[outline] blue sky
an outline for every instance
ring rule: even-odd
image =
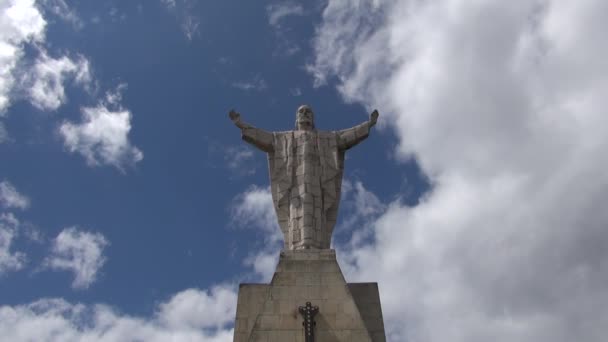
[[[608,50],[601,33],[607,31],[606,5],[597,0],[566,4],[548,0],[517,2],[418,1],[202,2],[179,0],[78,2],[65,0],[5,0],[0,3],[0,334],[12,340],[87,341],[142,340],[231,341],[238,282],[268,282],[274,269],[281,239],[271,205],[265,154],[246,145],[226,114],[234,107],[248,123],[270,130],[292,130],[297,106],[307,103],[315,110],[316,127],[329,130],[346,128],[364,121],[375,107],[381,116],[370,138],[347,153],[343,202],[333,243],[348,281],[378,281],[390,341],[572,341],[601,341],[606,320],[608,267],[606,216],[602,207],[608,196],[606,147],[608,142],[606,63]]]

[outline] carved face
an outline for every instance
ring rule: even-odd
[[[314,129],[314,114],[311,108],[307,105],[303,105],[298,108],[296,115],[296,128],[299,130],[310,130]]]

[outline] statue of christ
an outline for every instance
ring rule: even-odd
[[[279,224],[284,236],[284,249],[294,250],[305,249],[329,249],[333,230],[336,223],[341,191],[345,152],[368,137],[371,129],[376,123],[379,115],[376,109],[370,115],[370,120],[351,128],[337,131],[318,131],[314,124],[314,114],[310,106],[302,105],[296,111],[296,129],[292,131],[270,132],[254,127],[242,121],[239,113],[231,109],[229,117],[242,133],[242,139],[268,154],[268,158],[272,198]]]

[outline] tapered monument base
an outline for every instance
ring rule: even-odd
[[[336,259],[335,250],[299,250],[297,251],[282,251],[278,265],[270,284],[241,284],[239,289],[234,338],[234,342],[344,342],[385,342],[384,327],[377,283],[346,283]],[[316,309],[308,318],[305,312]]]

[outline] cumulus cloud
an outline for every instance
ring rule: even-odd
[[[44,261],[45,267],[56,270],[65,270],[74,273],[74,279],[72,283],[72,288],[83,289],[88,288],[97,278],[98,272],[107,260],[103,253],[105,248],[109,243],[105,237],[100,233],[94,233],[81,230],[75,227],[63,229],[60,233],[53,241],[51,253]]]
[[[375,194],[366,189],[362,182],[359,180],[352,182],[345,179],[342,184],[342,202],[341,206],[347,211],[358,218],[364,218],[379,214],[384,211],[384,205]]]
[[[27,100],[34,106],[42,110],[55,110],[67,101],[65,86],[69,81],[87,89],[92,81],[88,59],[80,55],[73,56],[65,55],[52,58],[46,49],[45,31],[48,24],[40,9],[48,13],[52,13],[78,26],[79,20],[75,12],[68,7],[64,0],[43,0],[39,3],[33,0],[7,0],[0,3],[0,117],[5,116],[8,108],[15,100]],[[8,140],[9,136],[4,124],[0,121],[0,143]],[[25,48],[30,48],[34,55],[28,58],[25,53]]]
[[[270,26],[278,27],[281,21],[286,18],[290,16],[300,16],[304,15],[304,8],[299,4],[292,2],[284,2],[280,3],[269,4],[266,8],[269,22]]]
[[[272,200],[272,196],[269,187],[262,188],[253,185],[249,189],[235,197],[231,211],[231,216],[234,224],[243,227],[258,228],[272,233],[272,239],[280,238],[280,232]]]
[[[62,299],[42,299],[29,304],[12,306],[0,306],[0,332],[4,339],[12,341],[84,341],[99,342],[122,341],[143,341],[158,342],[165,341],[186,342],[230,342],[233,337],[233,330],[228,327],[234,318],[236,307],[236,292],[232,286],[216,286],[210,291],[195,289],[188,289],[178,293],[166,302],[160,304],[158,312],[152,317],[138,317],[122,314],[109,306],[103,304],[89,305],[68,302]]]
[[[158,315],[161,321],[167,326],[174,329],[204,329],[208,328],[221,329],[234,321],[236,309],[237,295],[233,287],[224,285],[212,287],[209,291],[201,291],[197,289],[187,289],[175,295],[167,302],[161,304],[159,308]]]
[[[373,234],[373,223],[381,214],[385,212],[386,206],[375,194],[365,188],[362,182],[358,180],[352,182],[344,178],[342,185],[342,191],[340,207],[339,219],[334,231],[335,237],[348,233],[351,238],[349,244],[353,247],[366,242],[369,237]],[[331,245],[335,244],[336,239],[334,238]]]
[[[106,164],[114,166],[121,170],[126,166],[135,164],[143,159],[143,153],[129,141],[128,136],[131,129],[131,112],[120,105],[122,85],[114,92],[108,92],[106,99],[95,107],[85,107],[81,109],[82,119],[81,123],[64,122],[59,128],[59,132],[63,139],[65,147],[71,152],[81,154],[91,166]]]
[[[608,216],[603,208],[608,198],[608,119],[604,113],[608,107],[608,47],[602,34],[608,30],[608,3],[597,0],[566,2],[547,0],[505,2],[449,1],[328,1],[314,42],[315,60],[308,68],[319,85],[335,80],[345,100],[381,110],[384,127],[396,131],[401,141],[396,153],[403,161],[413,156],[433,186],[415,207],[393,201],[374,225],[374,241],[346,252],[350,280],[379,281],[390,341],[573,341],[603,341],[608,314],[608,229]]]
[[[38,4],[33,0],[10,0],[0,3],[0,117],[5,116],[7,109],[15,99],[26,99],[39,110],[55,111],[67,101],[66,86],[70,82],[89,91],[93,82],[91,64],[87,58],[81,55],[68,53],[54,57],[46,50],[45,31],[47,23],[40,10],[38,5],[48,13],[52,13],[78,26],[79,19],[73,10],[71,10],[64,0],[43,0]],[[122,169],[127,164],[134,164],[143,158],[142,152],[128,142],[127,135],[131,128],[131,113],[120,106],[114,99],[120,96],[121,86],[114,92],[109,92],[105,101],[101,101],[97,107],[82,107],[83,122],[79,124],[65,122],[61,125],[60,132],[69,151],[81,153],[90,165],[109,164]],[[10,139],[4,123],[0,122],[0,143]],[[24,48],[30,47],[34,56],[25,58]]]
[[[0,203],[3,207],[8,208],[27,209],[30,204],[30,200],[24,195],[18,192],[14,186],[13,186],[9,181],[5,180],[0,183]]]
[[[234,198],[231,210],[232,223],[239,227],[258,230],[262,232],[263,236],[263,244],[257,250],[246,257],[244,261],[245,265],[253,267],[253,272],[259,277],[259,281],[269,281],[275,270],[278,259],[279,252],[283,244],[283,236],[278,224],[272,200],[272,195],[268,187],[264,188],[253,186]]]
[[[0,116],[10,106],[13,89],[15,85],[15,70],[24,53],[24,43],[34,43],[43,41],[45,32],[46,22],[37,8],[34,0],[9,0],[0,2]]]
[[[66,102],[65,84],[68,79],[72,79],[78,84],[85,86],[91,82],[90,65],[88,60],[82,56],[78,56],[74,59],[64,56],[56,59],[48,56],[47,52],[42,50],[33,67],[26,75],[27,91],[30,102],[36,107],[42,110],[55,110]]]
[[[2,213],[0,216],[0,276],[1,276],[10,271],[15,271],[24,267],[26,260],[25,253],[12,251],[12,243],[18,232],[20,222],[15,217],[15,216],[9,213]]]
[[[248,255],[243,261],[244,265],[252,268],[252,270],[256,277],[256,281],[263,283],[269,283],[276,269],[278,263],[280,250],[281,245],[275,244],[272,246],[268,246],[263,249],[259,249],[255,252]]]

